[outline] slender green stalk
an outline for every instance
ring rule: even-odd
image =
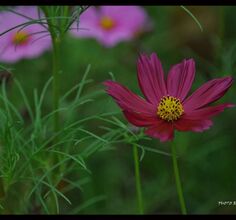
[[[184,198],[183,193],[180,177],[178,165],[176,155],[176,150],[174,142],[171,143],[172,157],[173,164],[175,179],[177,192],[178,194],[180,205],[182,214],[186,215],[187,213],[185,202]]]
[[[137,201],[139,210],[139,214],[144,214],[143,205],[142,193],[141,186],[140,169],[139,165],[138,150],[136,145],[133,145],[133,153],[134,159],[135,175],[136,188],[137,196]]]
[[[63,15],[64,17],[68,17],[69,11],[69,6],[64,6],[63,9]],[[63,28],[63,30],[66,31],[66,30],[65,26],[66,28],[68,21],[66,18],[63,22],[63,26],[62,24]]]
[[[52,71],[53,81],[52,87],[53,93],[53,113],[54,111],[53,120],[53,124],[54,132],[57,133],[60,131],[59,115],[59,111],[57,111],[59,107],[60,93],[60,76],[61,72],[60,61],[60,50],[62,38],[61,32],[57,32],[59,31],[53,27],[57,27],[57,23],[56,20],[52,19],[53,20],[48,19],[49,17],[53,16],[53,12],[49,13],[50,12],[49,10],[54,8],[49,8],[46,6],[42,6],[42,8],[47,19],[48,26],[48,29],[50,33],[51,37],[53,50],[52,49],[53,57],[53,64],[52,62],[53,67]],[[53,192],[48,198],[48,202],[50,206],[50,209],[53,214],[58,214],[59,212],[59,208],[57,198]],[[53,156],[49,162],[49,166],[53,166],[53,164],[55,164],[60,160],[59,156],[55,155],[57,156]],[[57,180],[58,176],[55,174],[53,172],[51,178],[52,182],[57,182]],[[58,140],[58,136],[55,135],[53,141],[54,145]]]
[[[48,25],[48,29],[50,33],[53,47],[53,74],[52,72],[53,78],[53,111],[55,112],[54,117],[54,131],[57,132],[58,132],[59,128],[59,112],[55,110],[57,110],[59,106],[59,102],[60,94],[59,96],[60,86],[60,70],[61,72],[60,65],[60,48],[62,37],[60,33],[56,33],[58,32],[53,28],[56,26],[53,21],[53,18],[52,20],[48,19],[50,16],[49,9],[52,7],[48,8],[47,6],[41,6],[42,10],[43,10],[47,20]]]
[[[60,70],[61,72],[60,65],[60,38],[58,37],[52,37],[53,49],[53,111],[55,111],[54,118],[54,131],[57,132],[58,132],[59,128],[59,113],[60,112],[56,111],[59,107],[59,100],[60,94],[59,96],[60,82]]]

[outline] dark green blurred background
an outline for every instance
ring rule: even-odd
[[[197,6],[187,7],[196,17],[204,28],[202,33],[193,19],[180,6],[147,6],[146,9],[153,23],[153,29],[132,42],[123,42],[112,48],[104,48],[93,39],[78,39],[68,36],[65,40],[62,50],[62,64],[63,69],[61,94],[80,81],[88,64],[91,64],[91,70],[88,77],[95,81],[86,87],[85,94],[103,88],[102,82],[110,77],[109,72],[113,73],[117,81],[127,86],[133,91],[141,95],[136,78],[136,62],[139,51],[148,53],[155,52],[159,55],[166,73],[171,66],[185,58],[194,58],[196,62],[196,75],[193,90],[210,79],[227,75],[236,75],[235,63],[236,59],[236,6]],[[235,109],[229,109],[214,119],[214,126],[203,133],[178,133],[176,141],[180,158],[179,163],[188,213],[236,214],[236,206],[219,206],[218,201],[236,201],[236,178],[235,171],[236,165],[235,126],[236,122]],[[103,195],[107,198],[95,203],[85,204],[85,208],[80,211],[84,214],[131,214],[136,212],[134,172],[132,153],[132,147],[126,144],[117,145],[112,150],[97,152],[86,161],[92,173],[89,182],[85,184],[83,194],[78,191],[71,193],[70,198],[73,203],[79,204],[91,198],[98,198]],[[141,172],[144,202],[146,213],[179,213],[179,207],[172,167],[172,162],[170,157],[155,153],[147,152],[141,163]],[[33,89],[37,87],[40,91],[51,74],[51,53],[47,52],[38,59],[22,61],[8,67],[14,67],[13,75],[21,82],[29,97],[33,98]],[[98,113],[119,110],[116,105],[108,95],[104,94],[88,105],[82,106],[78,111],[78,119]],[[170,153],[169,143],[162,144],[157,140],[145,141],[145,146],[151,146]],[[18,99],[17,89],[10,85],[8,89],[11,99],[24,111],[22,100]],[[235,103],[236,88],[234,83],[230,90],[220,102],[230,102]],[[99,135],[99,122],[95,121],[88,124],[90,130]],[[49,97],[44,106],[45,112],[49,111],[51,103]],[[66,212],[72,208],[68,205],[62,208],[62,212]],[[120,113],[119,118],[126,123],[124,117]]]

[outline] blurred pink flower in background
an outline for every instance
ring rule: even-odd
[[[79,29],[77,31],[77,24],[75,23],[72,28],[72,35],[85,38],[94,38],[102,44],[107,47],[113,47],[118,43],[122,41],[128,41],[136,37],[140,33],[148,30],[149,26],[149,20],[147,14],[143,8],[139,6],[102,6],[98,8],[93,7],[89,7],[80,17],[79,25]]]
[[[34,58],[42,54],[46,50],[51,49],[51,40],[46,28],[39,24],[35,23],[27,26],[23,28],[22,26],[6,33],[0,37],[0,61],[11,63],[17,62],[19,60],[25,58]],[[22,24],[31,20],[30,18],[35,19],[39,19],[38,10],[36,6],[19,6],[11,9],[17,13],[8,11],[0,12],[0,34],[7,30],[16,26]],[[41,18],[43,17],[40,11]],[[20,14],[25,16],[18,15]]]

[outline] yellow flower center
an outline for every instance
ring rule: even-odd
[[[110,30],[115,26],[115,22],[109,17],[107,16],[103,16],[100,21],[100,24],[102,28],[106,30]]]
[[[167,95],[167,96],[162,97],[158,106],[157,110],[157,114],[160,118],[169,122],[171,122],[180,118],[180,117],[184,112],[183,106],[182,105],[179,99],[172,96]]]
[[[12,42],[16,45],[24,45],[28,43],[29,39],[30,36],[29,36],[27,32],[23,31],[19,31],[21,32],[16,32],[13,37]]]

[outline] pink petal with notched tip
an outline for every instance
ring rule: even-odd
[[[169,123],[163,120],[159,120],[161,121],[157,124],[153,126],[148,128],[144,133],[154,138],[156,138],[160,139],[161,142],[169,141],[173,140],[174,136],[174,127],[172,123]]]
[[[184,115],[184,118],[189,119],[195,120],[208,119],[224,111],[225,108],[228,108],[235,107],[235,105],[226,103],[225,104],[221,104],[221,105],[205,107],[200,109],[189,112]]]
[[[139,114],[134,112],[124,111],[123,112],[127,120],[132,124],[138,127],[141,127],[152,126],[158,123],[160,123],[160,119],[157,118],[157,116],[147,116],[143,114]]]
[[[154,106],[150,103],[140,97],[132,92],[122,85],[116,82],[112,81],[105,81],[104,84],[107,88],[106,90],[108,94],[112,96],[115,100],[116,102],[123,110],[133,112],[140,113],[149,116],[154,116],[156,113],[156,106]]]
[[[166,84],[165,82],[163,69],[160,61],[155,53],[151,54],[150,59],[148,56],[144,55],[140,55],[140,57],[138,60],[137,66],[138,78],[139,85],[142,91],[142,92],[148,101],[155,105],[157,105],[162,97],[165,95],[167,95]]]
[[[195,75],[195,63],[193,59],[188,59],[190,60],[184,60],[180,63],[175,65],[170,69],[167,80],[167,86],[168,94],[175,97],[179,98],[182,102],[184,100],[191,88]]]
[[[233,82],[233,78],[231,77],[224,77],[222,78],[214,79],[204,84],[198,89],[189,97],[183,102],[183,106],[186,113],[205,106],[217,100],[223,96],[227,91],[232,84]]]

